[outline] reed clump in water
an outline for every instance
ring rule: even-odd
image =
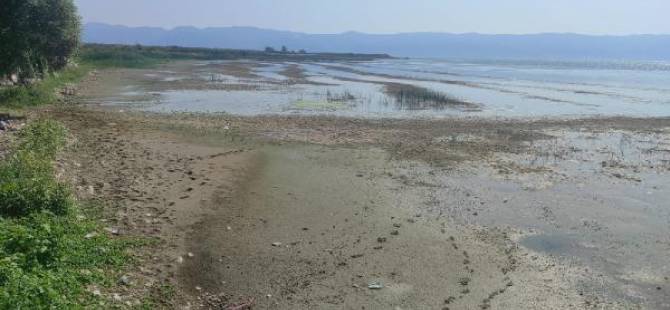
[[[473,103],[461,100],[440,92],[413,85],[397,83],[385,83],[385,93],[394,98],[396,104],[400,109],[407,110],[445,109],[446,108],[456,108],[477,109],[479,106]]]

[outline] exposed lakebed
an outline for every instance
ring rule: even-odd
[[[392,59],[366,62],[322,63],[306,63],[234,61],[218,62],[188,62],[167,64],[156,70],[139,70],[124,77],[117,85],[121,89],[108,98],[88,98],[115,105],[121,104],[152,112],[199,112],[226,113],[238,115],[293,114],[305,115],[324,114],[338,116],[372,118],[404,118],[408,117],[435,118],[450,116],[479,117],[572,117],[595,116],[670,116],[670,66],[652,63],[583,62],[579,63],[545,62],[539,64],[523,62],[478,62]]]

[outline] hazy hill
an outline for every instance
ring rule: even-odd
[[[96,23],[85,24],[84,41],[90,43],[106,43],[156,45],[176,45],[190,47],[228,48],[243,49],[261,49],[267,46],[278,48],[284,45],[293,50],[305,49],[312,52],[388,53],[396,56],[419,57],[482,58],[547,58],[570,59],[594,58],[670,60],[670,35],[595,36],[572,34],[493,35],[435,33],[369,34],[350,32],[339,34],[310,34],[245,27],[200,28],[188,27],[180,27],[168,30],[154,27],[132,27],[118,26]]]

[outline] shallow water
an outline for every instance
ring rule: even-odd
[[[223,112],[242,115],[277,114],[324,114],[340,116],[373,118],[388,117],[394,118],[415,117],[435,118],[453,116],[502,117],[510,118],[527,117],[637,116],[644,117],[670,116],[670,65],[664,63],[580,62],[496,62],[492,61],[466,62],[427,60],[385,60],[369,62],[347,63],[320,63],[298,64],[308,78],[296,81],[280,74],[290,63],[263,63],[259,66],[250,66],[254,78],[240,78],[220,68],[221,62],[196,63],[169,70],[157,70],[144,74],[144,92],[158,92],[159,98],[139,108],[156,112]],[[478,105],[478,110],[449,105],[427,108],[410,107],[399,103],[391,96],[384,93],[385,83],[407,84],[439,92],[460,100]],[[230,85],[247,85],[250,89],[228,89]],[[191,88],[172,84],[190,80]],[[129,102],[122,98],[115,98],[114,102]],[[335,97],[347,99],[331,100]]]

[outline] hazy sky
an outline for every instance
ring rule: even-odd
[[[167,28],[184,25],[191,25],[199,27],[222,26],[248,26],[313,33],[335,33],[349,31],[377,33],[413,32],[422,31],[448,32],[513,33],[568,32],[595,34],[605,34],[670,33],[670,0],[331,0],[75,0],[85,22],[101,22],[133,26],[159,26]]]

